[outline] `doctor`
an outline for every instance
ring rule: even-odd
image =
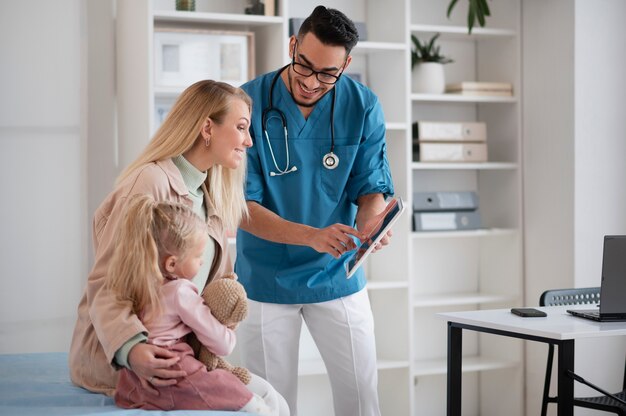
[[[336,416],[380,415],[377,391],[377,373],[373,321],[363,270],[358,271],[351,279],[346,279],[344,253],[355,248],[354,239],[364,237],[359,230],[367,229],[368,221],[385,208],[385,196],[393,194],[393,185],[386,154],[384,117],[377,97],[366,87],[342,75],[351,62],[350,52],[359,39],[352,21],[339,11],[318,6],[303,23],[298,34],[290,39],[289,48],[291,63],[276,71],[261,76],[241,87],[252,97],[254,104],[250,131],[255,145],[248,150],[248,167],[246,197],[251,219],[238,231],[236,272],[247,291],[250,301],[250,314],[239,330],[240,345],[245,366],[269,381],[288,401],[292,415],[296,415],[299,336],[304,319],[324,360],[331,382]],[[387,235],[381,245],[389,242]]]

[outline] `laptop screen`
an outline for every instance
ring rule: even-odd
[[[626,315],[626,236],[605,236],[603,254],[600,311],[601,315],[609,314]]]

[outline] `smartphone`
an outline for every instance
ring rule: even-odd
[[[512,313],[522,317],[546,317],[547,315],[546,313],[537,309],[531,308],[512,308],[511,311]]]

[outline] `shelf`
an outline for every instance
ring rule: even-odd
[[[491,228],[493,229],[466,230],[444,231],[434,231],[412,232],[411,236],[415,239],[450,238],[454,238],[467,237],[472,238],[479,237],[500,236],[513,235],[518,233],[518,229]]]
[[[260,26],[283,25],[283,18],[279,16],[250,15],[242,14],[218,13],[194,12],[172,11],[155,11],[153,15],[154,21],[158,23],[164,22],[185,23],[206,23],[225,24],[247,26]]]
[[[463,357],[462,366],[462,373],[494,370],[510,368],[514,368],[519,366],[519,362],[514,360],[506,360],[477,356],[470,356],[466,357]],[[413,375],[415,377],[423,376],[444,375],[447,373],[447,359],[437,359],[435,360],[431,360],[415,361]]]
[[[522,159],[517,157],[523,147],[520,132],[522,104],[519,0],[513,0],[514,4],[494,5],[494,11],[507,28],[475,28],[470,35],[461,19],[456,26],[445,18],[445,10],[434,2],[419,0],[392,0],[389,4],[372,1],[360,3],[330,1],[329,7],[347,7],[346,14],[361,17],[376,36],[357,43],[353,51],[355,72],[364,71],[387,116],[385,124],[389,164],[394,174],[396,192],[411,200],[414,190],[473,190],[480,194],[484,229],[412,232],[409,224],[396,236],[401,244],[370,258],[364,268],[370,273],[366,288],[374,304],[373,315],[376,324],[377,367],[386,387],[380,390],[381,412],[385,414],[445,414],[445,401],[441,404],[441,383],[447,371],[445,325],[434,321],[436,311],[518,306],[523,296],[523,242],[521,225],[523,220]],[[282,16],[245,15],[242,5],[211,2],[196,12],[175,11],[171,0],[134,0],[116,4],[116,35],[122,48],[117,51],[118,99],[119,112],[133,117],[119,120],[120,138],[138,148],[125,150],[125,154],[136,153],[150,135],[156,107],[173,102],[186,88],[155,85],[153,55],[154,31],[164,27],[185,30],[210,29],[255,32],[255,67],[262,72],[276,69],[286,63],[290,17],[306,16],[311,5],[293,0],[280,1]],[[485,163],[433,162],[414,162],[410,154],[412,143],[412,122],[417,119],[440,121],[485,121],[496,145],[492,159]],[[508,342],[489,339],[489,349],[484,348],[482,336],[470,336],[462,372],[478,372],[487,379],[467,399],[476,403],[477,409],[466,409],[471,413],[480,413],[481,408],[494,408],[493,414],[511,413],[507,406],[520,410],[524,379],[509,380],[509,372],[488,371],[507,368],[522,369],[523,348],[500,354],[510,348]],[[412,93],[410,52],[412,47],[411,34],[430,38],[437,32],[458,63],[449,66],[451,81],[500,81],[514,84],[513,96]],[[299,404],[304,416],[332,413],[332,397],[327,388],[327,371],[310,334],[305,334],[298,366],[304,400]],[[485,389],[506,377],[508,403],[494,407],[489,398],[484,398]],[[377,20],[381,13],[388,13],[391,20],[401,22],[406,19],[409,25],[385,26]],[[233,233],[225,248],[235,260],[237,249]],[[420,379],[422,389],[413,389],[414,377],[436,376],[430,379]],[[422,275],[441,279],[423,287]],[[445,262],[450,253],[456,254],[454,268]],[[513,411],[511,416],[522,416],[520,412]],[[426,327],[429,337],[421,336]]]
[[[381,51],[405,51],[407,46],[403,43],[383,42],[362,41],[357,43],[353,50],[354,53],[374,52]]]
[[[420,24],[410,25],[410,31],[416,33],[421,33],[430,34],[441,33],[440,39],[457,39],[470,40],[491,38],[514,37],[516,36],[516,32],[508,29],[488,28],[473,28],[472,33],[468,35],[467,26],[428,25]]]
[[[322,360],[318,359],[319,360],[300,360],[298,367],[298,376],[306,376],[323,375],[327,374],[326,368]],[[380,360],[377,363],[377,370],[386,370],[408,368],[410,366],[408,361]]]
[[[413,307],[418,308],[422,308],[446,306],[471,305],[493,303],[512,302],[516,300],[517,296],[505,295],[500,295],[484,293],[449,293],[445,294],[433,294],[416,296],[413,301]]]
[[[391,281],[387,282],[377,281],[368,281],[366,288],[369,290],[375,290],[398,289],[408,289],[409,285],[407,281]]]
[[[386,125],[386,130],[405,130],[409,127],[408,126],[406,123],[398,122],[387,122]]]
[[[454,163],[424,162],[413,162],[411,166],[413,170],[514,170],[518,169],[518,163],[500,162],[470,163],[464,163],[460,162]]]
[[[476,95],[478,96],[471,95],[449,94],[450,93],[442,94],[432,94],[412,93],[410,96],[412,101],[417,102],[439,102],[446,103],[446,102],[457,103],[513,103],[517,102],[517,97],[513,96],[494,96]]]

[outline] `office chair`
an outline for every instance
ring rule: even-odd
[[[625,361],[623,387],[621,392],[611,394],[587,381],[575,374],[570,372],[569,376],[582,383],[603,394],[602,396],[586,397],[574,397],[574,406],[584,407],[607,412],[611,412],[621,416],[626,416],[626,359]],[[589,288],[564,289],[548,290],[543,293],[540,298],[540,306],[557,306],[591,304],[597,304],[600,300],[600,287],[591,287]],[[554,355],[554,344],[549,344],[545,381],[542,402],[541,416],[546,416],[548,403],[556,403],[558,397],[549,397],[550,382]]]

